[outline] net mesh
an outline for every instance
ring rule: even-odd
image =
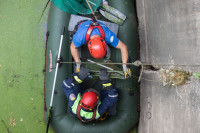
[[[53,0],[53,2],[55,5],[57,7],[63,11],[68,12],[66,13],[77,14],[90,14],[92,13],[88,5],[87,4],[86,0]],[[88,0],[88,1],[90,4],[94,12],[101,4],[101,0]]]

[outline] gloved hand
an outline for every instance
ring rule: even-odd
[[[78,73],[80,71],[81,63],[82,62],[76,62],[75,72]]]
[[[123,68],[125,79],[130,78],[132,75],[130,68],[129,68],[124,64],[123,63]]]
[[[81,66],[79,73],[78,72],[78,76],[82,81],[91,74],[89,72],[91,71],[89,69],[82,67]]]
[[[99,78],[103,81],[101,83],[103,87],[104,90],[109,90],[113,89],[112,83],[110,81],[110,73],[106,71],[108,70],[106,69],[101,69],[99,73]]]
[[[108,70],[106,69],[101,69],[99,73],[99,78],[103,81],[109,81],[110,79],[110,73],[106,71]]]
[[[73,76],[75,81],[75,83],[82,83],[83,80],[91,74],[89,72],[91,71],[89,69],[82,67],[81,67],[79,72]]]

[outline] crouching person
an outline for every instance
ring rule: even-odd
[[[85,123],[90,121],[97,120],[106,112],[107,112],[109,108],[115,106],[118,99],[118,93],[116,88],[111,84],[110,79],[110,73],[107,72],[106,69],[102,69],[99,74],[100,82],[102,85],[102,90],[100,94],[94,89],[86,89],[85,91],[83,87],[82,89],[82,82],[83,84],[85,78],[90,75],[89,71],[90,70],[85,68],[81,67],[79,73],[75,73],[70,77],[64,80],[62,86],[65,94],[67,98],[69,108],[71,113]]]

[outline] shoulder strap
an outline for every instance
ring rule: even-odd
[[[79,101],[77,109],[77,116],[82,122],[82,119],[80,115],[80,110],[81,108],[80,101]]]
[[[80,100],[77,108],[77,117],[82,121],[88,122],[94,120],[96,116],[96,109],[93,110],[93,117],[91,119],[87,120],[83,120],[80,115],[81,105]]]
[[[96,28],[98,28],[99,31],[102,38],[105,39],[105,34],[103,29],[100,25],[100,24],[96,22],[92,22],[89,27],[86,33],[86,44],[88,44],[92,31]]]
[[[86,21],[88,20],[82,20],[78,22],[77,23],[75,26],[74,30],[73,31],[73,36],[75,34],[80,25]]]

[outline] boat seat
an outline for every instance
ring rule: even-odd
[[[87,17],[86,17],[75,15],[72,14],[70,17],[68,29],[68,31],[73,31],[77,23],[82,20],[91,20],[91,18]],[[119,27],[119,25],[114,23],[104,21],[98,20],[99,21],[103,23],[117,36],[118,31]]]
[[[87,17],[80,16],[78,15],[73,15],[73,13],[70,17],[68,29],[69,33],[70,31],[72,36],[73,34],[72,31],[73,33],[74,29],[78,22],[82,21],[83,20],[91,20],[91,18]],[[98,20],[103,23],[117,36],[118,30],[119,29],[119,25],[114,23],[104,21]],[[110,59],[110,49],[108,45],[107,46],[107,53],[106,58],[109,59]],[[80,49],[82,48],[77,49],[79,50],[79,54],[80,54],[79,56],[81,57],[82,50]],[[72,38],[71,36],[71,40],[70,40],[71,42]]]

